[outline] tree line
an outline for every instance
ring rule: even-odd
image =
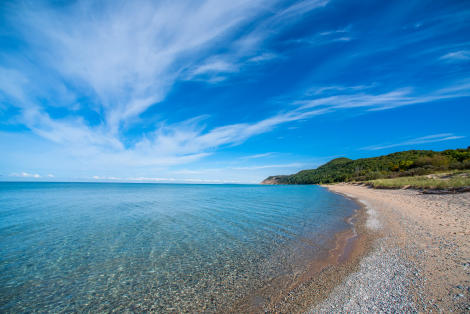
[[[279,184],[322,184],[339,182],[364,181],[385,178],[392,178],[396,177],[422,175],[451,170],[455,170],[470,169],[470,146],[465,149],[460,149],[446,150],[438,152],[430,150],[414,150],[398,152],[383,156],[353,160],[343,157],[335,159],[315,169],[304,170],[292,175],[270,176],[266,180],[274,181]]]

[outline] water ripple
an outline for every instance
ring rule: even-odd
[[[48,311],[59,312],[83,311],[94,312],[99,311],[218,312],[281,274],[292,273],[304,256],[312,257],[327,249],[326,245],[336,231],[346,228],[344,220],[356,208],[352,202],[317,187],[306,186],[201,185],[41,183],[0,183],[0,312]]]

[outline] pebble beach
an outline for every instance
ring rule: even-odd
[[[424,194],[415,190],[379,190],[366,187],[347,184],[327,185],[331,191],[357,200],[365,206],[367,219],[365,225],[368,232],[376,234],[369,253],[359,262],[358,269],[350,274],[337,286],[333,289],[327,298],[314,306],[309,312],[314,313],[351,312],[449,312],[464,313],[470,311],[470,193],[452,194]]]

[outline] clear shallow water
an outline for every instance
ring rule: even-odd
[[[358,205],[317,186],[203,185],[135,184],[56,183],[0,183],[0,312],[37,311],[106,311],[111,309],[136,311],[151,310],[162,312],[187,311],[219,311],[267,284],[271,279],[301,271],[307,261],[324,254],[335,232],[347,228],[344,218],[351,215]]]

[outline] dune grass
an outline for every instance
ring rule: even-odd
[[[367,181],[367,184],[375,188],[402,188],[431,189],[453,190],[466,187],[470,187],[470,174],[469,170],[464,172],[445,173],[422,176],[404,177],[400,177],[388,179],[379,179]]]

